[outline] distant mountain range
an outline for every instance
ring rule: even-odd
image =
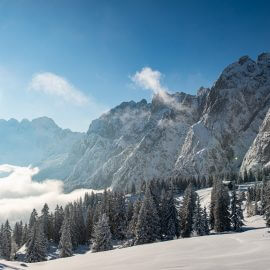
[[[250,170],[256,171],[270,165],[270,141],[270,112],[268,113],[270,106],[270,53],[262,53],[255,61],[246,56],[226,67],[211,89],[205,88],[199,88],[197,95],[161,92],[155,95],[150,104],[145,100],[138,102],[124,102],[92,122],[86,134],[76,133],[59,128],[51,119],[45,118],[36,119],[30,122],[26,120],[19,122],[15,120],[0,121],[0,162],[18,165],[38,165],[41,170],[37,179],[43,179],[47,177],[64,179],[67,189],[82,187],[100,188],[110,186],[124,186],[130,183],[155,178],[167,178],[171,176],[180,175],[185,177],[194,176],[207,176],[211,174],[217,174]]]
[[[62,129],[56,125],[52,119],[46,117],[42,117],[30,121],[25,119],[20,122],[14,119],[7,120],[0,120],[0,164],[8,163],[13,165],[28,166],[30,165],[39,167],[41,171],[37,178],[42,179],[48,176],[64,179],[68,175],[67,171],[63,170],[63,163],[68,157],[75,142],[82,139],[84,135],[83,133],[73,132],[68,129]]]

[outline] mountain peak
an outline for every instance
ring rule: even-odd
[[[258,56],[257,61],[258,65],[267,66],[265,67],[270,68],[270,54],[269,52],[266,52],[262,53]]]
[[[51,128],[59,128],[56,124],[53,119],[49,118],[50,117],[42,116],[44,117],[39,117],[34,119],[31,121],[33,125],[40,126],[38,127]]]

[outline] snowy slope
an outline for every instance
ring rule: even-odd
[[[69,270],[84,270],[88,269],[109,270],[139,270],[177,270],[183,269],[188,270],[241,270],[268,269],[270,265],[269,249],[270,243],[270,236],[268,229],[264,228],[264,222],[261,218],[256,216],[246,220],[246,232],[238,233],[215,235],[176,240],[165,242],[144,245],[98,253],[89,253],[82,255],[78,255],[68,258],[32,264],[27,264],[27,268],[19,265],[21,263],[13,262],[0,261],[0,265],[1,269],[18,269],[41,270],[45,269],[56,270],[62,269]],[[3,266],[8,264],[10,267]]]

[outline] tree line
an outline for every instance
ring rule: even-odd
[[[25,244],[26,248],[26,262],[36,262],[46,260],[48,248],[51,242],[59,246],[59,257],[69,257],[81,245],[88,245],[92,252],[98,252],[112,249],[114,244],[119,244],[124,247],[188,237],[208,235],[212,229],[218,233],[231,230],[239,231],[243,225],[243,202],[245,198],[244,194],[237,192],[235,184],[233,190],[229,191],[222,181],[213,179],[212,184],[211,200],[209,212],[202,204],[192,182],[186,185],[184,181],[173,181],[169,182],[154,180],[147,183],[143,182],[139,188],[131,187],[127,194],[120,191],[112,191],[106,190],[102,193],[86,193],[84,197],[63,207],[58,205],[52,213],[46,202],[39,216],[35,208],[32,212],[28,223],[16,222],[12,231],[7,220],[0,228],[0,254],[6,259],[16,258],[16,251]],[[179,191],[181,183],[181,189],[185,186],[184,191]],[[261,195],[255,195],[250,191],[254,198]],[[179,202],[179,194],[183,196]],[[264,207],[267,214],[268,208]]]

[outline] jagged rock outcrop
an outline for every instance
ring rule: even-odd
[[[248,172],[252,171],[255,174],[265,169],[270,169],[270,110],[269,110],[265,118],[258,134],[256,138],[246,154],[243,161],[241,168],[241,173],[244,174],[245,170]]]
[[[238,172],[241,163],[245,154],[257,135],[259,128],[270,106],[270,71],[269,64],[270,54],[261,54],[256,62],[251,59],[247,56],[242,57],[236,62],[228,66],[223,72],[209,93],[201,119],[191,127],[189,131],[175,166],[175,170],[180,174],[187,175],[205,175],[230,172]]]

